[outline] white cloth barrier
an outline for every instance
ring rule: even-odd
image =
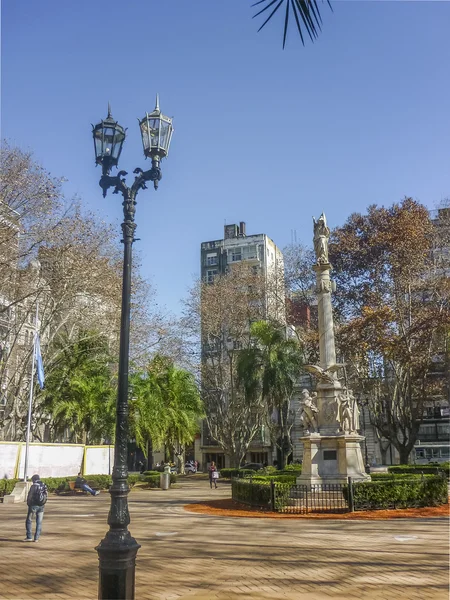
[[[42,477],[57,477],[76,476],[80,470],[84,475],[91,474],[111,474],[113,465],[114,451],[113,446],[85,446],[81,444],[65,444],[31,443],[29,447],[28,478],[37,473]],[[25,452],[25,442],[0,442],[0,478],[23,478],[24,474]]]
[[[11,479],[15,477],[20,448],[21,445],[19,443],[10,442],[6,443],[0,443],[0,479]]]
[[[109,446],[93,447],[86,446],[84,462],[84,475],[92,474],[111,474],[112,472],[114,456],[114,448]]]

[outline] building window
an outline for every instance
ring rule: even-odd
[[[231,262],[235,262],[243,260],[242,259],[242,248],[235,248],[231,250]]]
[[[218,272],[217,269],[210,269],[212,270],[207,270],[207,283],[213,283],[214,279]]]
[[[206,264],[209,266],[217,265],[218,260],[217,255],[218,254],[211,254],[207,256]]]
[[[243,259],[246,260],[254,260],[258,258],[257,250],[257,246],[255,245],[249,245],[251,246],[246,246],[242,249]]]

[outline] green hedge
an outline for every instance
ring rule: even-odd
[[[401,473],[436,474],[439,472],[444,472],[448,478],[450,475],[450,462],[440,463],[422,465],[394,465],[388,467],[388,473],[394,473],[399,474]]]
[[[395,473],[397,472],[379,473],[375,472],[370,474],[372,481],[385,480],[391,480],[396,479],[394,480],[409,479],[420,479],[423,477],[429,477],[434,475],[432,474],[428,474],[414,473],[416,472],[410,473]]]
[[[448,499],[448,487],[447,480],[441,476],[434,476],[430,477],[402,479],[353,483],[354,510],[372,510],[377,509],[437,506],[446,503]],[[348,486],[343,489],[344,496],[348,501]]]
[[[257,506],[263,508],[270,508],[270,481],[264,482],[254,483],[247,479],[233,479],[232,484],[232,500],[253,506]]]
[[[256,483],[261,482],[269,482],[273,480],[274,482],[287,484],[294,485],[296,484],[296,475],[290,474],[292,475],[283,474],[279,475],[273,474],[275,475],[266,475],[264,476],[256,475],[251,479]]]
[[[288,465],[287,465],[280,471],[287,472],[291,472],[293,471],[302,473],[301,472],[302,468],[302,464],[292,463]]]
[[[144,476],[143,480],[147,485],[147,487],[152,488],[159,488],[160,486],[160,477],[162,473],[156,473],[156,474]],[[176,475],[171,473],[170,476],[170,483],[172,484],[176,483],[177,479]]]
[[[13,491],[15,484],[19,481],[21,480],[18,479],[0,479],[0,497],[2,497],[9,494]]]
[[[241,478],[254,475],[256,471],[249,469],[228,468],[220,469],[220,477],[225,479],[230,478]]]

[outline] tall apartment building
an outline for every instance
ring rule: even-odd
[[[201,277],[204,282],[212,283],[216,275],[225,274],[235,264],[244,262],[253,268],[255,272],[262,274],[267,283],[267,292],[265,300],[265,313],[280,322],[285,322],[285,301],[284,268],[283,254],[273,241],[265,234],[259,234],[247,235],[245,221],[238,224],[224,225],[224,239],[201,242]],[[205,420],[202,425],[201,437],[196,442],[196,458],[204,468],[212,461],[215,461],[219,468],[228,466],[228,459],[210,434]],[[272,442],[267,428],[262,428],[252,442],[246,457],[247,462],[272,462]]]

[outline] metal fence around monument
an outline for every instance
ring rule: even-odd
[[[232,500],[262,509],[270,510],[282,513],[303,514],[314,512],[319,513],[340,513],[349,511],[348,493],[345,492],[348,486],[341,484],[333,484],[297,485],[275,482],[255,482],[250,479],[232,479]]]
[[[395,477],[366,482],[353,482],[350,477],[347,484],[294,484],[271,481],[256,481],[249,479],[232,479],[232,497],[234,501],[256,507],[263,510],[295,514],[318,513],[340,513],[356,511],[407,508],[426,506],[438,506],[448,502],[448,483],[445,474],[420,476],[415,478],[407,477]]]
[[[273,485],[273,506],[276,511],[282,513],[302,514],[311,513],[340,513],[349,511],[349,504],[345,493],[347,486],[342,484],[315,484],[307,485],[303,484],[297,485],[276,484]]]

